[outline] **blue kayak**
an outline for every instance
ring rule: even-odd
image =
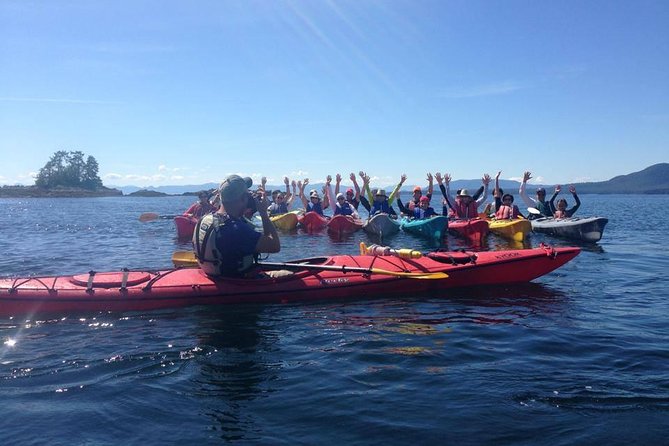
[[[446,232],[448,225],[448,218],[441,215],[439,215],[425,219],[416,219],[412,220],[404,219],[401,228],[406,232],[423,237],[437,240],[441,239]]]

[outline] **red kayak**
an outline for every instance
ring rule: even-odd
[[[180,239],[187,239],[192,238],[195,227],[197,225],[198,219],[193,217],[183,216],[176,216],[174,219],[177,231],[177,237]]]
[[[72,276],[9,278],[0,280],[0,314],[9,315],[42,312],[142,311],[198,305],[240,303],[277,303],[331,299],[347,299],[366,298],[373,295],[413,295],[419,292],[445,290],[450,288],[527,282],[555,270],[579,254],[580,249],[575,247],[555,248],[544,246],[535,249],[482,252],[436,252],[414,259],[375,255],[337,256],[300,260],[292,275],[277,278],[235,279],[214,279],[206,275],[198,268],[185,268],[160,271],[129,271],[97,273],[93,272]],[[425,280],[431,274],[441,277],[433,280]],[[287,264],[274,264],[284,268]]]
[[[323,229],[327,226],[328,220],[327,218],[315,212],[311,211],[304,214],[305,215],[298,216],[298,224],[304,229],[309,232],[315,232]]]
[[[480,244],[489,231],[489,226],[487,221],[482,219],[477,218],[475,219],[463,219],[449,220],[448,229],[451,233],[466,239],[474,244]]]
[[[359,219],[355,219],[351,216],[339,215],[334,215],[327,223],[327,228],[329,232],[340,234],[347,234],[352,233],[363,228],[363,221]]]

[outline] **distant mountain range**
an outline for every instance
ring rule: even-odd
[[[607,181],[579,183],[574,184],[579,194],[669,194],[669,163],[658,163],[640,171],[615,177]],[[208,190],[218,187],[218,183],[206,183],[198,185],[165,186],[141,188],[136,186],[109,186],[121,190],[125,195],[142,190],[156,191],[170,195],[196,194],[199,190]],[[452,180],[450,189],[453,193],[459,189],[465,188],[474,191],[482,184],[479,178],[475,180]],[[520,183],[516,181],[500,180],[500,187],[510,193],[517,193]],[[555,185],[541,185],[528,183],[528,193],[532,193],[539,186],[545,187],[550,193]],[[315,189],[320,192],[324,183],[315,183],[308,186],[308,190]],[[411,192],[415,184],[411,183],[402,188],[402,192]],[[268,185],[268,189],[278,189],[283,190],[285,186]],[[435,180],[435,194],[439,194],[438,187]]]

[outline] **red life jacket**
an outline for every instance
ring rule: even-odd
[[[495,214],[496,219],[517,219],[520,214],[518,207],[515,205],[510,206],[506,205],[502,205]]]
[[[461,219],[478,218],[478,207],[477,203],[473,199],[467,206],[462,200],[456,199],[454,207],[454,216]]]

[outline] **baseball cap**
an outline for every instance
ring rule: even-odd
[[[221,197],[221,201],[226,202],[230,202],[240,198],[247,192],[248,188],[252,186],[253,183],[251,177],[245,177],[243,178],[237,175],[230,175],[220,184],[218,191]]]

